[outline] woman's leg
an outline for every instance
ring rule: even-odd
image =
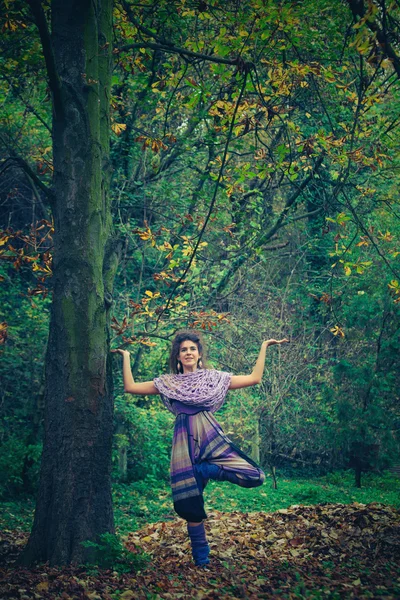
[[[220,481],[228,481],[245,488],[259,487],[265,482],[265,474],[261,468],[251,463],[246,459],[236,454],[234,450],[232,450],[229,456],[215,459],[212,463],[220,468],[217,478]]]
[[[204,510],[202,477],[195,473],[193,462],[198,448],[197,437],[192,431],[198,432],[195,425],[195,416],[181,414],[176,419],[171,460],[171,479],[174,508],[178,515],[187,521],[187,529],[191,544],[194,561],[197,566],[203,566],[209,563],[209,554],[210,550],[207,542],[203,520],[207,516]]]
[[[203,422],[204,431],[202,437],[202,443],[195,467],[195,472],[202,478],[204,488],[208,479],[223,481],[228,481],[242,487],[249,488],[261,486],[265,479],[265,475],[262,469],[249,457],[244,453],[229,440],[222,430],[219,424],[211,414],[207,413],[204,417]]]
[[[205,531],[204,522],[197,523],[193,522],[187,522],[187,527],[188,533],[191,543],[192,551],[192,555],[196,566],[202,566],[206,565],[210,562],[208,557],[210,550],[209,546],[207,542]]]
[[[196,475],[193,465],[194,444],[193,439],[193,419],[196,415],[193,417],[182,414],[177,417],[174,431],[174,435],[171,459],[171,482],[174,508],[178,515],[190,523],[201,523],[207,516],[204,507],[204,501],[202,493],[203,489],[201,484],[200,477]]]
[[[220,481],[228,481],[242,487],[249,488],[258,487],[262,485],[265,479],[265,474],[259,467],[255,467],[246,460],[233,453],[230,457],[210,459],[209,461],[204,461],[196,465],[196,471],[200,474],[205,484],[208,479]]]

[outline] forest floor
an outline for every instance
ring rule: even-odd
[[[369,489],[359,490],[345,486],[342,474],[339,483],[329,484],[325,479],[318,481],[280,481],[280,490],[270,490],[264,486],[254,490],[211,484],[207,492],[208,518],[206,528],[211,551],[211,562],[206,570],[193,566],[185,523],[174,516],[166,487],[151,489],[142,483],[129,486],[116,486],[115,502],[117,527],[125,551],[133,552],[109,569],[86,566],[54,568],[46,564],[28,570],[16,567],[15,560],[27,540],[33,505],[9,503],[0,521],[4,528],[0,536],[0,597],[5,599],[120,600],[192,599],[199,600],[248,598],[353,600],[375,599],[400,600],[400,511],[397,480],[380,478],[372,481]]]

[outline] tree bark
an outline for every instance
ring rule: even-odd
[[[109,347],[109,313],[116,263],[111,234],[111,215],[109,199],[109,109],[112,57],[112,0],[51,0],[51,50],[45,37],[41,3],[30,1],[39,28],[46,60],[53,97],[54,220],[55,224],[53,292],[49,338],[46,361],[45,402],[45,432],[40,481],[33,530],[19,562],[25,565],[38,561],[48,561],[53,565],[84,562],[90,554],[80,543],[86,540],[96,541],[101,533],[114,532],[111,490],[111,455],[113,424],[112,380]]]

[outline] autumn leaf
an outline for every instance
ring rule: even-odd
[[[8,325],[6,322],[2,322],[1,324],[0,322],[0,345],[5,344],[5,343],[7,339],[7,331]]]
[[[126,130],[127,125],[126,124],[118,123],[114,122],[113,124],[112,122],[111,128],[114,133],[119,136],[122,132],[122,131]]]
[[[329,330],[336,336],[343,337],[345,336],[345,334],[342,328],[341,328],[337,325],[334,326],[334,327]]]

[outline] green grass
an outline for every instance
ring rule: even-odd
[[[354,486],[354,475],[352,471],[332,473],[324,477],[312,478],[295,478],[278,477],[278,490],[272,489],[272,480],[268,476],[263,487],[252,489],[245,489],[225,483],[210,482],[205,491],[205,502],[207,510],[217,509],[226,512],[238,511],[245,512],[261,511],[271,512],[297,504],[310,505],[325,503],[339,503],[348,504],[354,502],[367,504],[373,502],[400,507],[399,487],[400,483],[399,479],[389,474],[382,475],[368,474],[363,477],[363,486],[360,490]],[[155,482],[146,481],[127,485],[115,484],[114,489],[115,513],[116,524],[121,533],[139,528],[147,523],[174,517],[170,488],[166,485],[156,485]]]
[[[287,478],[282,475],[278,477],[278,490],[272,489],[272,480],[268,476],[265,483],[261,488],[245,489],[225,483],[210,482],[205,491],[206,510],[216,509],[226,512],[236,511],[247,512],[259,511],[271,512],[297,504],[310,505],[325,503],[347,503],[357,502],[367,504],[373,502],[400,507],[399,487],[400,483],[399,479],[389,474],[381,475],[368,474],[363,476],[363,488],[357,489],[354,485],[353,471],[331,473],[325,477],[311,478]],[[141,527],[147,523],[174,518],[170,489],[167,484],[159,484],[153,479],[127,484],[114,484],[114,499],[115,521],[119,533],[123,534]],[[0,503],[0,526],[6,529],[18,529],[29,530],[31,526],[34,506],[33,499],[26,499],[22,501],[6,502]]]
[[[377,502],[388,505],[400,507],[400,500],[398,492],[400,485],[399,479],[389,475],[382,476],[372,475],[365,475],[363,483],[363,487],[359,489],[354,486],[354,477],[352,472],[343,472],[313,479],[298,479],[278,478],[278,490],[272,489],[272,480],[268,476],[265,483],[261,488],[245,489],[212,482],[207,490],[206,499],[207,508],[213,508],[223,511],[229,511],[238,510],[243,512],[254,511],[271,512],[297,504],[310,505],[325,503],[339,503],[348,504],[353,502],[366,503]]]

